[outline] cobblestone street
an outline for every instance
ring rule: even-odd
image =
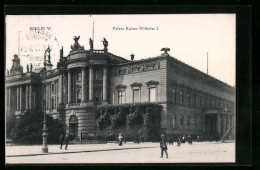
[[[176,142],[172,145],[168,145],[168,150],[169,158],[160,158],[160,150],[159,143],[145,143],[137,144],[129,142],[120,147],[116,143],[100,144],[91,144],[69,145],[68,150],[60,150],[58,145],[49,145],[49,154],[45,155],[41,153],[41,146],[6,146],[6,164],[44,164],[49,163],[53,164],[84,163],[88,164],[95,163],[184,163],[229,162],[235,162],[235,143],[206,142],[202,143],[194,142],[192,146],[186,143],[177,148]]]

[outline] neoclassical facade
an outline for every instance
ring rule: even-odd
[[[52,69],[51,56],[51,50],[47,48],[44,55],[44,68],[34,69],[27,67],[27,71],[24,73],[18,56],[14,54],[13,64],[12,68],[7,72],[6,81],[6,115],[14,114],[18,117],[27,111],[33,111],[39,109],[43,110],[47,114],[66,122],[69,132],[74,135],[75,139],[80,140],[83,132],[94,137],[96,128],[95,113],[97,107],[109,104],[118,104],[142,102],[152,102],[157,103],[163,106],[163,110],[161,113],[160,128],[165,130],[169,135],[190,134],[202,134],[202,133],[223,135],[230,130],[234,135],[235,117],[235,88],[228,85],[170,56],[166,51],[160,56],[139,60],[134,60],[134,55],[132,55],[130,60],[109,53],[107,48],[108,44],[106,39],[103,40],[104,49],[100,50],[93,49],[93,42],[90,38],[90,49],[86,50],[78,43],[79,37],[74,37],[75,43],[71,47],[71,51],[67,56],[63,56],[63,48],[60,52],[60,58],[56,69]]]

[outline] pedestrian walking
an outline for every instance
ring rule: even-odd
[[[123,138],[121,134],[120,133],[118,138],[119,144],[119,146],[123,146],[122,145]]]
[[[182,140],[182,141],[180,142],[185,143],[186,139],[185,135],[183,135]]]
[[[190,135],[188,135],[188,141],[189,145],[192,145],[192,139]]]
[[[180,146],[181,144],[181,137],[178,137],[177,142],[177,146]]]
[[[198,143],[201,142],[200,136],[198,134],[197,139]]]
[[[161,154],[161,158],[163,158],[163,152],[165,152],[166,156],[166,158],[168,158],[167,147],[166,142],[166,138],[164,134],[163,135],[162,133],[160,142]]]
[[[65,145],[65,149],[66,151],[69,143],[70,138],[69,135],[70,134],[66,134],[65,141],[66,147]]]
[[[64,138],[63,134],[61,134],[60,137],[59,141],[60,145],[60,149],[62,149]]]

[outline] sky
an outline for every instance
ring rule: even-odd
[[[51,61],[55,69],[59,58],[60,50],[62,45],[64,50],[64,56],[68,55],[70,51],[70,46],[74,44],[73,36],[80,36],[79,44],[87,50],[89,49],[89,38],[94,38],[94,49],[103,49],[102,39],[105,38],[108,42],[108,52],[112,53],[130,60],[130,56],[133,52],[136,60],[159,56],[163,53],[161,50],[164,46],[170,48],[169,54],[179,60],[207,74],[207,52],[208,54],[208,74],[232,86],[236,85],[235,84],[236,20],[236,14],[155,14],[151,15],[18,15],[6,15],[6,68],[10,70],[14,54],[19,54],[21,62],[25,73],[27,64],[32,63],[34,68],[42,67],[44,52],[49,45],[51,49]],[[140,30],[140,27],[154,28],[154,30]],[[127,30],[127,28],[138,28],[135,30]]]

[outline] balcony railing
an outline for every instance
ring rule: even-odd
[[[104,53],[104,50],[93,50],[93,53]]]
[[[69,107],[76,107],[80,106],[80,103],[69,103]]]

